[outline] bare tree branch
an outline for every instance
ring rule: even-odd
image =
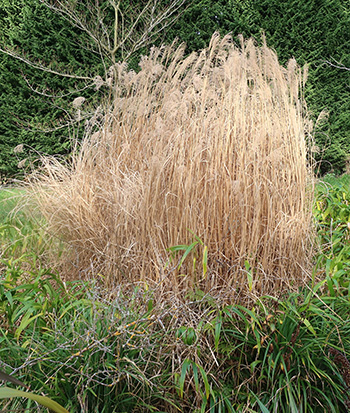
[[[84,87],[70,91],[71,92],[56,94],[49,94],[44,91],[40,90],[39,89],[39,88],[33,86],[29,80],[28,80],[26,75],[21,71],[23,79],[24,79],[27,85],[35,94],[43,96],[49,98],[60,99],[74,95],[75,95],[84,91],[85,90],[89,89],[94,86],[95,86],[95,82],[89,83],[84,86]]]
[[[350,71],[350,67],[347,67],[343,64],[337,61],[333,58],[332,57],[333,62],[332,62],[328,60],[324,60],[323,63],[335,68],[343,70]]]
[[[127,60],[137,51],[155,41],[161,31],[176,21],[180,14],[180,10],[184,7],[188,0],[173,0],[164,7],[161,0],[148,0],[145,5],[137,9],[133,9],[124,5],[122,0],[108,0],[103,7],[98,0],[88,0],[84,2],[85,14],[82,10],[81,3],[71,0],[41,0],[41,2],[53,11],[59,14],[71,24],[86,33],[90,39],[92,48],[103,55],[103,59],[109,61],[109,65],[116,63],[116,57],[118,52],[121,60]]]
[[[74,0],[39,0],[46,6],[54,12],[60,15],[72,25],[87,34],[90,44],[80,44],[81,47],[99,55],[104,66],[106,75],[110,66],[116,64],[117,54],[122,61],[127,60],[139,50],[149,45],[156,40],[160,33],[176,21],[188,0],[173,0],[165,6],[161,6],[163,0],[148,0],[145,5],[136,10],[131,9],[131,7],[123,7],[122,0],[106,0],[104,7],[99,0],[87,0],[83,4]],[[36,69],[62,77],[93,82],[95,77],[78,75],[74,73],[60,72],[41,62],[32,60],[19,51],[6,46],[0,46],[0,51]]]
[[[98,55],[104,68],[104,79],[97,73],[90,76],[83,76],[67,70],[60,72],[56,67],[41,61],[35,61],[19,50],[5,45],[0,45],[0,51],[35,69],[65,78],[77,80],[77,88],[72,94],[94,87],[97,91],[102,85],[109,87],[113,84],[111,73],[118,61],[125,61],[142,49],[152,44],[166,28],[174,23],[184,9],[189,0],[169,0],[165,2],[161,0],[141,0],[133,3],[128,0],[86,0],[82,1],[72,0],[39,0],[43,5],[66,20],[74,27],[86,34],[83,40],[77,36],[79,47],[86,49]],[[36,88],[25,78],[29,88],[36,93],[51,99],[67,97],[72,93],[62,93],[55,96],[42,89]],[[79,121],[89,116],[86,110],[87,115],[79,113]]]
[[[93,81],[93,77],[81,76],[57,71],[52,69],[48,66],[38,61],[34,61],[29,59],[19,52],[9,48],[5,47],[0,47],[0,52],[8,55],[36,69],[59,76],[78,80]]]

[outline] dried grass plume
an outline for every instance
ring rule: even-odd
[[[115,69],[113,98],[110,102],[98,132],[87,135],[68,166],[46,157],[43,172],[33,178],[32,183],[42,212],[46,217],[50,231],[60,236],[69,245],[71,253],[65,255],[71,275],[77,269],[80,275],[102,273],[110,284],[143,280],[173,290],[197,286],[206,291],[216,288],[228,288],[235,300],[249,293],[260,295],[303,284],[310,252],[311,210],[312,189],[310,185],[312,172],[307,163],[306,138],[310,132],[301,92],[305,79],[302,69],[292,59],[285,68],[279,64],[276,54],[264,44],[258,48],[252,40],[242,41],[238,48],[229,36],[214,35],[207,49],[185,56],[185,46],[165,46],[151,49],[150,55],[141,59],[139,72],[128,71],[126,64],[118,64]],[[181,269],[182,276],[166,266],[169,256],[167,248],[179,244],[190,244],[193,237],[190,230],[209,248],[208,271],[205,277],[193,269],[191,257],[188,266]],[[244,264],[246,260],[250,263],[252,280],[249,284]]]

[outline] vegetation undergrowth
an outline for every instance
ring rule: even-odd
[[[314,269],[314,273],[321,272],[325,272],[325,277],[322,277],[327,284],[329,290],[332,295],[341,294],[349,295],[350,293],[350,219],[350,175],[344,175],[338,179],[333,176],[327,176],[318,186],[316,200],[314,204],[314,215],[316,220],[320,247],[317,259],[317,263]]]
[[[346,388],[350,371],[346,356],[350,351],[349,311],[350,307],[348,297],[319,296],[316,290],[307,289],[281,297],[263,297],[250,309],[240,305],[228,305],[200,291],[194,291],[185,300],[174,297],[164,303],[155,301],[152,292],[141,286],[117,291],[111,296],[92,282],[61,282],[50,273],[43,274],[34,282],[18,286],[9,273],[1,281],[1,308],[0,367],[30,386],[31,391],[49,396],[71,412],[152,412],[202,411],[207,412],[304,412],[343,411],[348,395]],[[1,406],[7,409],[36,409],[35,401],[14,399]]]
[[[53,262],[52,258],[49,254],[54,251],[56,258],[62,254],[63,250],[63,244],[57,237],[48,232],[46,222],[43,216],[31,202],[26,188],[19,186],[14,187],[4,187],[0,188],[0,233],[1,257],[22,260],[24,255],[31,256],[35,262],[39,256],[42,262],[47,261]]]

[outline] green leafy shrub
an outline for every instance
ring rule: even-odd
[[[137,406],[152,412],[160,402],[165,404],[168,391],[155,385],[158,376],[153,377],[160,364],[158,352],[160,336],[158,331],[154,331],[155,320],[150,313],[152,309],[152,300],[148,299],[146,308],[137,308],[142,292],[135,291],[131,297],[126,298],[121,295],[115,300],[106,301],[99,295],[97,286],[80,283],[70,283],[65,285],[56,280],[55,291],[48,287],[53,285],[48,279],[43,287],[32,282],[32,289],[21,285],[17,288],[12,288],[4,277],[3,282],[4,296],[16,305],[16,317],[7,307],[0,310],[3,318],[7,320],[7,325],[2,328],[0,359],[6,365],[11,367],[22,380],[30,383],[33,391],[47,394],[71,411],[89,411],[109,412],[132,411]],[[35,308],[35,317],[27,317],[28,308]],[[20,407],[22,400],[13,400],[11,408]],[[163,380],[169,380],[170,375],[165,368],[162,372]],[[129,303],[131,307],[124,307],[124,301]],[[34,406],[29,399],[27,407]],[[33,293],[35,304],[31,299],[31,291]]]
[[[345,379],[338,371],[343,371],[341,364],[337,367],[329,353],[334,347],[349,354],[349,335],[348,319],[349,303],[345,300],[330,300],[323,302],[311,291],[292,295],[285,299],[281,300],[266,297],[250,310],[241,306],[226,306],[216,313],[216,317],[209,323],[203,325],[202,335],[212,335],[211,346],[212,356],[197,345],[197,353],[184,360],[176,381],[180,397],[186,399],[189,409],[193,400],[198,400],[197,411],[238,411],[289,412],[343,411],[342,403],[346,403],[348,397]]]
[[[319,185],[314,208],[314,213],[316,221],[320,246],[320,251],[317,259],[316,272],[320,270],[325,269],[326,282],[330,292],[333,296],[336,294],[335,290],[344,294],[350,294],[350,280],[349,276],[350,272],[350,183],[345,175],[342,180],[335,180],[331,177],[326,178],[332,185],[325,183]]]

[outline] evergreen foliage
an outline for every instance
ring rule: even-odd
[[[94,93],[91,89],[83,90],[87,84],[81,80],[61,77],[35,68],[4,53],[0,53],[0,104],[2,108],[0,115],[0,176],[13,175],[18,172],[17,164],[22,160],[35,157],[37,153],[58,154],[68,154],[70,149],[70,135],[77,131],[62,126],[67,122],[67,114],[74,98],[80,95],[91,97]],[[23,58],[46,65],[51,69],[61,72],[71,71],[79,76],[91,72],[98,74],[100,59],[88,50],[80,48],[76,39],[84,35],[62,18],[54,14],[37,0],[23,0],[19,1],[7,0],[0,7],[1,43],[12,50],[19,51]],[[14,154],[14,147],[24,143],[23,152]]]
[[[70,135],[80,137],[83,129],[77,119],[83,120],[91,117],[92,113],[91,109],[101,104],[101,98],[108,89],[107,81],[112,79],[110,67],[117,62],[127,60],[131,65],[138,60],[140,53],[148,54],[146,46],[160,36],[176,16],[185,0],[173,0],[167,3],[160,1],[153,3],[146,1],[134,3],[129,0],[115,2],[106,0],[98,2],[92,0],[85,2],[78,2],[67,0],[54,1],[28,0],[6,0],[0,6],[0,47],[4,53],[0,53],[0,66],[2,71],[0,79],[3,112],[0,118],[0,174],[5,175],[13,175],[17,170],[18,157],[27,158],[38,153],[57,154],[69,154],[71,145]],[[82,110],[75,110],[71,105],[76,97],[89,98]],[[13,149],[24,142],[24,152],[20,155],[13,156]],[[66,128],[67,124],[74,128]]]

